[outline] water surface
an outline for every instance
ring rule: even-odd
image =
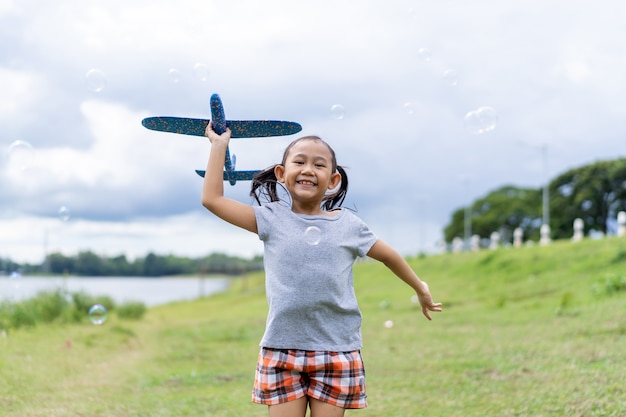
[[[214,294],[223,291],[227,288],[229,280],[223,276],[214,276],[203,278],[194,277],[188,278],[149,278],[127,277],[105,277],[101,278],[87,277],[46,277],[0,276],[0,300],[18,301],[34,297],[39,291],[51,291],[57,289],[63,289],[71,293],[81,291],[94,296],[108,295],[117,303],[122,303],[130,301],[137,301],[142,302],[148,306],[153,306],[176,301],[192,300]]]

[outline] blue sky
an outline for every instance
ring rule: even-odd
[[[371,4],[325,0],[313,2],[269,1],[76,1],[49,2],[0,0],[0,255],[24,262],[40,262],[46,252],[59,251],[70,255],[86,249],[104,255],[144,256],[149,251],[195,257],[216,251],[245,256],[262,253],[257,237],[221,222],[200,206],[201,181],[193,169],[204,169],[211,145],[204,139],[148,131],[141,126],[141,118],[158,115],[208,117],[210,94],[220,93],[228,119],[280,119],[301,122],[304,134],[319,134],[335,148],[340,164],[349,167],[350,187],[347,203],[385,240],[405,254],[434,250],[453,211],[504,184],[534,187],[571,168],[624,155],[626,46],[624,24],[626,5],[617,1],[531,1],[525,2],[393,0]],[[259,169],[279,161],[284,148],[294,137],[233,140],[231,147],[241,169]],[[468,113],[485,106],[492,107],[497,118],[484,133],[473,134],[464,123]],[[248,203],[249,182],[226,187],[227,195]],[[544,145],[547,150],[546,166],[541,156]],[[336,104],[343,107],[341,114],[331,110]]]

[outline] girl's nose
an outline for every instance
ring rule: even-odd
[[[304,164],[303,169],[302,167],[302,171],[303,173],[312,174],[313,172],[312,165],[310,164]]]

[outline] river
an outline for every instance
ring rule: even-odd
[[[211,295],[225,290],[228,286],[229,279],[223,276],[172,278],[111,277],[66,277],[50,276],[26,277],[12,275],[14,276],[0,276],[0,300],[18,301],[34,297],[38,292],[62,289],[72,293],[81,291],[93,296],[109,296],[117,303],[122,303],[130,301],[139,301],[150,307],[177,301],[191,300]]]

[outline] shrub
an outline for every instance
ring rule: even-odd
[[[12,304],[9,310],[8,323],[8,328],[18,329],[22,327],[26,327],[35,326],[37,320],[35,315],[31,308],[25,303],[15,303],[17,304]]]
[[[33,300],[28,300],[24,303],[33,310],[32,313],[36,316],[37,320],[46,323],[52,322],[61,317],[68,308],[70,304],[66,297],[66,293],[58,288],[57,290],[46,292],[39,292]]]
[[[111,296],[92,296],[82,292],[69,293],[60,289],[53,291],[42,291],[32,298],[17,302],[5,301],[0,301],[0,330],[7,330],[34,326],[38,323],[50,323],[55,321],[65,323],[78,323],[87,319],[90,308],[95,304],[99,304],[105,307],[108,313],[117,308]],[[147,309],[143,303],[137,302],[123,304],[117,314],[120,318],[137,320],[142,318]]]
[[[138,302],[126,302],[116,308],[117,316],[123,319],[127,319],[138,320],[142,318],[146,312],[147,308],[144,303]]]

